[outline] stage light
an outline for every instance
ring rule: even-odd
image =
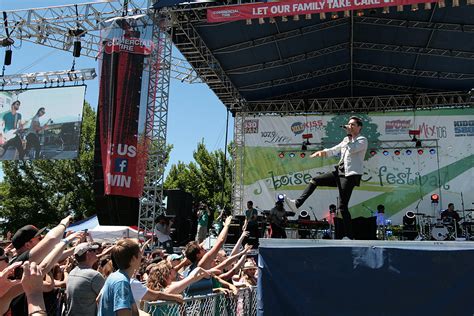
[[[400,149],[399,151],[398,149],[394,151],[394,154],[397,156],[399,156],[401,152],[400,153]]]
[[[431,202],[434,203],[439,203],[439,198],[440,198],[438,194],[432,194],[431,197]]]
[[[371,150],[370,153],[371,156],[375,156],[377,152],[375,150]]]
[[[300,152],[300,157],[303,158],[305,158],[306,155],[303,151],[301,154]]]
[[[411,7],[411,11],[416,11],[420,8],[418,8],[418,4],[412,4]]]
[[[458,7],[459,5],[459,0],[453,0],[452,5],[452,7]]]
[[[423,149],[418,149],[418,151],[417,151],[419,155],[422,155],[424,153]]]
[[[413,152],[409,149],[407,149],[405,153],[407,154],[405,155],[411,155],[412,153]]]
[[[305,14],[305,19],[308,20],[312,19],[312,15],[310,14]]]
[[[424,5],[424,9],[427,10],[431,10],[431,3],[425,3]]]
[[[390,153],[386,150],[384,150],[383,153],[384,156],[388,156],[389,154]]]
[[[281,17],[282,21],[283,22],[287,22],[288,21],[288,17],[287,16],[283,16]]]
[[[346,10],[345,12],[344,10],[344,17],[346,18],[350,17],[350,11]]]
[[[293,15],[293,21],[299,21],[299,15],[295,15],[294,17]]]
[[[362,10],[358,10],[356,14],[359,18],[360,17],[364,15],[364,11]]]
[[[397,12],[402,12],[403,10],[403,5],[397,5]]]
[[[264,18],[260,18],[258,19],[259,23],[260,24],[264,24],[265,22]]]
[[[252,20],[250,19],[246,19],[246,25],[252,25]]]
[[[269,19],[269,23],[271,24],[275,24],[276,22],[274,17],[270,17]]]
[[[291,152],[290,154],[289,152],[289,157],[292,158],[296,157],[295,156],[295,153]]]
[[[388,14],[390,10],[389,7],[383,7],[382,13],[384,14]]]
[[[429,153],[432,155],[436,154],[436,150],[432,148],[432,149],[429,150]]]
[[[331,15],[332,20],[333,19],[337,19],[339,17],[337,12],[333,12]]]
[[[280,157],[278,158],[284,158],[285,155],[284,152],[280,152],[278,156]]]
[[[322,12],[321,12],[319,16],[320,20],[325,20],[326,18],[326,13]]]
[[[438,7],[440,8],[444,8],[446,6],[445,1],[446,0],[440,0],[442,1],[438,1]]]
[[[406,226],[415,226],[416,217],[414,212],[408,211],[403,217],[403,225]]]

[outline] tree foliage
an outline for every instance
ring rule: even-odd
[[[4,220],[3,227],[13,231],[26,224],[33,224],[37,226],[44,226],[57,222],[73,210],[77,220],[95,213],[95,209],[93,189],[93,166],[95,126],[95,112],[86,101],[84,108],[81,135],[80,154],[77,160],[67,160],[3,161],[4,180],[0,185],[0,197],[2,204],[0,215]]]
[[[203,142],[197,144],[197,149],[194,151],[193,156],[195,161],[188,164],[181,162],[172,166],[164,184],[165,189],[180,189],[192,194],[195,202],[207,202],[211,208],[224,207],[230,207],[231,203],[231,161],[227,160],[223,151],[219,150],[210,153],[206,148]],[[224,172],[225,173],[224,190],[223,185]]]

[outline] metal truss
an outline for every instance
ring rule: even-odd
[[[393,27],[400,27],[414,29],[432,30],[443,31],[474,33],[474,24],[465,24],[443,23],[432,22],[418,21],[412,21],[405,19],[393,19],[387,18],[371,17],[363,16],[361,17],[354,17],[355,23],[360,24],[379,25]]]
[[[154,49],[149,59],[151,62],[149,65],[149,86],[147,102],[146,122],[145,133],[149,140],[149,145],[147,165],[145,177],[145,182],[140,202],[138,224],[139,229],[145,232],[153,232],[154,222],[157,215],[164,212],[162,203],[163,195],[164,171],[167,153],[166,144],[168,109],[172,47],[171,37],[168,35],[170,22],[166,15],[162,13],[155,13],[152,17],[154,22],[153,25],[153,37]]]
[[[40,84],[45,86],[64,85],[67,83],[81,83],[87,80],[91,80],[95,79],[97,75],[95,69],[91,68],[90,69],[74,70],[55,71],[21,74],[7,75],[0,77],[0,85],[2,89],[6,87],[15,87],[26,88],[30,85],[38,85]]]
[[[11,11],[6,11],[10,37],[17,40],[26,41],[45,46],[66,51],[72,51],[74,41],[81,41],[81,56],[98,59],[101,45],[99,30],[104,22],[109,19],[124,15],[143,15],[146,19],[147,9],[138,7],[138,2],[142,5],[143,1],[126,1],[126,7],[118,0],[79,4]],[[189,64],[183,59],[174,58],[170,64],[172,77],[183,82],[192,83],[198,83],[202,82]],[[0,38],[6,38],[7,34],[4,23],[0,24]]]
[[[354,49],[382,51],[387,52],[402,53],[423,55],[441,57],[455,58],[466,59],[474,59],[474,52],[433,48],[418,47],[412,46],[383,44],[360,42],[354,42],[353,45]]]
[[[253,91],[266,88],[280,86],[319,77],[339,72],[349,70],[350,68],[350,63],[345,63],[347,64],[343,64],[330,67],[298,75],[269,81],[259,83],[240,87],[239,90],[242,91]]]
[[[404,139],[406,140],[390,140],[380,141],[375,147],[373,146],[370,147],[369,150],[391,150],[412,149],[418,149],[435,148],[439,147],[438,143],[438,139],[418,139],[414,141]],[[416,145],[419,140],[419,146]]]
[[[474,106],[474,101],[468,93],[464,92],[445,92],[441,93],[430,93],[408,94],[383,96],[363,97],[332,98],[310,99],[287,99],[263,101],[247,102],[238,110],[250,114],[273,113],[278,114],[295,115],[303,113],[329,113],[362,112],[387,111],[437,108],[444,107],[470,107]],[[348,86],[349,82],[345,85]]]
[[[241,112],[236,113],[234,121],[234,146],[232,154],[233,160],[232,173],[232,202],[234,215],[243,215],[245,210],[244,197],[244,188],[243,190],[244,182],[244,170],[245,164],[244,160],[245,154],[245,131],[244,127],[245,123],[245,113]]]
[[[347,24],[349,20],[348,18],[339,18],[341,19],[330,20],[325,22],[312,25],[276,34],[254,39],[254,40],[244,42],[227,46],[218,48],[213,51],[216,55],[222,54],[233,53],[241,50],[258,47],[259,46],[269,44],[273,44],[276,42],[282,41],[293,38],[298,37],[304,36],[304,35],[341,26]]]
[[[268,62],[252,65],[231,69],[225,71],[230,75],[234,75],[247,74],[251,72],[265,70],[285,66],[295,63],[323,56],[347,49],[351,46],[347,41],[346,43],[337,44],[332,46],[323,48],[318,50],[286,58]]]
[[[240,102],[241,97],[238,91],[226,74],[219,63],[196,30],[193,24],[184,22],[180,23],[175,15],[171,13],[172,20],[174,24],[173,30],[175,41],[175,46],[178,48],[195,70],[197,74],[214,92],[220,99],[225,104]]]
[[[396,75],[413,76],[425,78],[445,79],[452,80],[470,80],[474,79],[474,74],[455,73],[423,70],[419,70],[409,69],[397,67],[385,66],[370,64],[357,63],[353,63],[353,68],[356,70],[371,71],[392,74]]]

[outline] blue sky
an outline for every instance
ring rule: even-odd
[[[171,165],[181,161],[187,163],[193,160],[192,154],[199,142],[203,140],[209,150],[224,149],[225,143],[226,111],[225,107],[205,84],[186,84],[176,80],[171,80],[168,117],[167,143],[173,144],[174,148],[171,154],[167,172]],[[21,48],[13,48],[12,65],[6,67],[5,74],[27,73],[44,71],[63,70],[70,69],[73,61],[72,53],[53,49],[16,40],[15,47]],[[95,1],[44,0],[0,0],[0,10],[17,10]],[[95,108],[97,107],[98,91],[98,79],[86,81],[87,86],[85,99]],[[82,56],[76,59],[75,69],[94,68],[98,71],[98,63],[91,58]],[[232,138],[233,126],[232,118],[230,115],[229,130],[229,142]],[[0,60],[3,66],[4,49],[1,49]],[[173,56],[182,58],[178,51],[174,48]],[[143,7],[147,1],[143,0]],[[135,0],[135,4],[141,1]]]

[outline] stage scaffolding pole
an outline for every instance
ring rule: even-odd
[[[233,215],[244,215],[244,194],[243,190],[244,178],[244,165],[245,143],[245,129],[244,131],[246,112],[235,112],[234,127],[234,139],[233,158],[232,191],[232,197]]]
[[[149,137],[150,141],[144,188],[140,200],[139,206],[138,229],[145,234],[149,232],[153,233],[154,221],[157,215],[164,213],[163,198],[164,171],[167,155],[166,144],[167,125],[171,62],[172,52],[172,44],[170,32],[170,22],[169,15],[164,10],[150,13],[150,16],[153,21],[153,33],[152,37],[154,48],[149,60],[149,85],[147,101],[145,134]]]

